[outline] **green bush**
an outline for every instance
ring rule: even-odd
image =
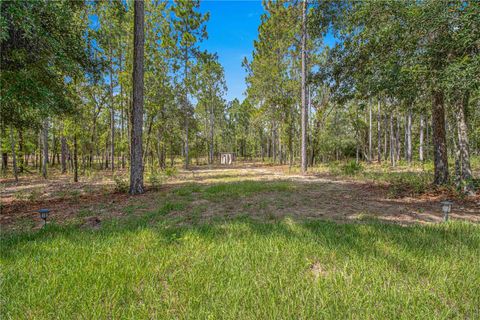
[[[161,186],[163,182],[164,178],[162,175],[157,172],[151,172],[148,177],[148,182],[150,185],[152,189],[156,190],[160,189]]]
[[[117,192],[124,193],[128,192],[129,188],[129,186],[128,182],[126,178],[122,176],[117,175],[113,177],[115,184],[115,191]]]
[[[362,171],[363,169],[362,165],[353,160],[349,161],[349,162],[342,166],[342,170],[343,174],[353,176],[351,175],[355,175]]]
[[[177,175],[178,173],[178,171],[176,167],[167,167],[165,170],[165,175],[168,177],[173,177]]]
[[[409,196],[414,196],[422,194],[426,192],[431,189],[431,179],[430,175],[426,174],[418,173],[410,173],[406,174],[405,173],[401,174],[392,175],[388,180],[389,184],[389,192],[390,196],[395,198]]]

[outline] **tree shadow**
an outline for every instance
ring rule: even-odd
[[[187,233],[203,240],[220,242],[235,237],[239,239],[253,235],[262,239],[279,238],[289,241],[303,241],[317,245],[326,250],[343,254],[383,259],[396,268],[405,273],[411,272],[411,266],[403,259],[399,259],[396,253],[392,253],[385,249],[385,244],[415,259],[424,259],[428,257],[440,259],[462,249],[480,253],[480,226],[473,224],[457,222],[440,225],[419,225],[403,226],[372,221],[364,223],[338,223],[327,221],[305,221],[288,218],[270,222],[260,221],[244,216],[228,220],[203,222],[187,225],[174,224],[152,213],[141,217],[129,217],[105,221],[99,230],[85,229],[72,225],[63,226],[52,224],[42,229],[32,232],[22,232],[1,234],[1,259],[12,260],[34,256],[38,244],[52,242],[56,240],[66,241],[75,246],[89,246],[92,242],[119,239],[145,231],[151,231],[165,246],[182,244],[181,240]],[[28,245],[35,242],[34,246]]]

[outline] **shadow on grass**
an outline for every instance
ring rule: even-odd
[[[53,224],[34,232],[6,233],[1,235],[1,258],[6,259],[15,259],[32,254],[33,247],[25,244],[33,242],[49,242],[60,238],[74,244],[87,245],[92,242],[118,238],[147,230],[151,231],[166,245],[180,244],[183,237],[188,233],[204,240],[221,241],[234,237],[240,240],[244,237],[279,238],[289,241],[300,241],[313,242],[326,249],[345,253],[374,258],[381,257],[393,264],[401,265],[385,248],[385,244],[416,258],[434,257],[439,258],[457,254],[458,250],[466,249],[477,253],[480,246],[480,226],[474,224],[459,222],[451,222],[447,224],[402,226],[393,224],[388,224],[373,220],[366,223],[338,223],[326,221],[297,221],[287,218],[271,222],[263,222],[243,216],[228,220],[220,220],[187,225],[178,225],[163,217],[162,212],[152,212],[140,217],[127,216],[121,219],[113,219],[102,222],[102,228],[98,230],[83,229],[76,225],[61,226]],[[411,271],[404,265],[405,272]]]

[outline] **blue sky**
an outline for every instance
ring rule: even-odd
[[[243,94],[246,88],[245,79],[246,73],[241,64],[245,55],[250,61],[253,48],[253,41],[257,38],[261,15],[264,11],[260,0],[206,0],[201,1],[200,12],[210,12],[210,19],[207,24],[208,39],[201,44],[201,48],[218,54],[220,63],[223,65],[228,89],[226,100],[232,100],[237,97],[240,101],[244,99]],[[325,44],[332,46],[336,41],[332,34],[328,33],[324,40]]]
[[[243,100],[243,94],[246,88],[245,81],[245,77],[246,73],[241,64],[245,56],[250,59],[253,49],[253,41],[257,38],[258,30],[260,23],[260,17],[263,12],[261,1],[253,1],[213,0],[201,1],[200,12],[210,12],[210,19],[207,25],[208,39],[201,44],[202,49],[218,53],[219,59],[225,70],[225,74],[228,90],[226,97],[227,101],[236,98]]]
[[[228,101],[236,98],[242,101],[246,87],[245,80],[246,73],[242,65],[243,58],[246,57],[251,60],[254,39],[257,39],[261,16],[264,12],[261,0],[201,0],[200,9],[202,13],[210,12],[210,19],[207,24],[208,39],[203,41],[200,46],[203,50],[218,54],[220,62],[224,68],[228,91],[225,97]],[[324,44],[331,45],[335,44],[335,39],[331,34],[327,34],[324,40]],[[92,28],[98,28],[98,18],[95,16],[90,16],[91,24]]]

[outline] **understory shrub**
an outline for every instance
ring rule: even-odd
[[[342,170],[343,174],[348,175],[355,175],[359,173],[363,170],[363,166],[359,163],[358,163],[354,160],[352,160],[342,166]]]
[[[124,176],[116,175],[113,178],[113,179],[115,183],[115,191],[117,192],[124,193],[128,192],[129,186],[127,179]]]

